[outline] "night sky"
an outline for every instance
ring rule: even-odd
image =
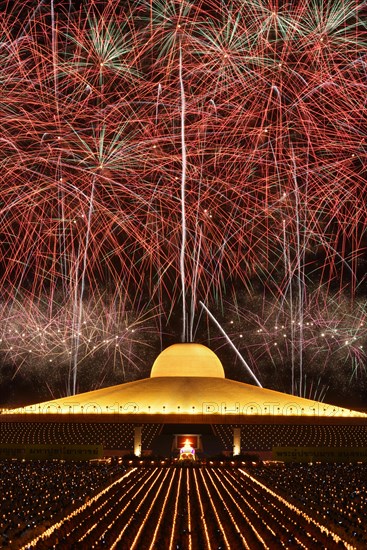
[[[263,0],[223,2],[138,1],[134,2],[46,2],[0,3],[0,405],[26,404],[148,376],[155,357],[167,345],[183,340],[207,344],[222,360],[227,377],[251,383],[251,379],[217,327],[202,308],[200,301],[210,310],[265,387],[351,407],[367,406],[366,198],[367,58],[366,8],[356,1],[274,2]]]

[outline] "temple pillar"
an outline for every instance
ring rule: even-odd
[[[237,455],[241,454],[241,428],[235,428],[237,427],[233,428],[233,455]]]
[[[134,431],[134,453],[135,455],[140,457],[142,453],[142,427],[140,426],[135,426]]]

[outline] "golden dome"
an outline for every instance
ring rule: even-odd
[[[350,417],[367,418],[365,413],[342,408],[232,380],[226,379],[222,365],[216,354],[203,345],[190,343],[171,345],[159,355],[153,365],[150,378],[142,379],[67,397],[3,412],[1,419],[7,414],[29,413],[38,414],[109,414],[116,418],[127,415],[133,418],[152,415],[162,415],[162,418],[174,416],[178,423],[188,423],[187,414],[192,422],[196,415],[202,424],[206,418],[211,419],[213,415],[227,419],[234,418],[236,423],[245,423],[248,416],[262,416],[266,419],[274,416],[313,417],[317,423],[320,417],[328,417],[331,424],[335,417]]]
[[[183,343],[172,345],[161,352],[154,362],[151,372],[151,378],[160,377],[198,377],[225,378],[223,366],[215,353],[204,345],[193,343]]]

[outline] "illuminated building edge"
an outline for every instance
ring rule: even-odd
[[[175,344],[162,352],[154,362],[151,377],[72,396],[10,410],[5,410],[2,414],[62,414],[133,415],[162,415],[162,419],[168,415],[178,417],[188,415],[239,417],[243,416],[318,417],[354,417],[367,418],[367,414],[361,412],[335,406],[224,378],[224,370],[218,358],[211,350],[199,344]]]

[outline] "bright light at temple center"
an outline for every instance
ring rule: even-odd
[[[195,460],[195,450],[192,446],[192,444],[187,438],[184,443],[184,446],[180,449],[180,453],[179,460]]]

